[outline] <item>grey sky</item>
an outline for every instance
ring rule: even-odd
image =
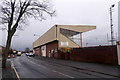
[[[109,9],[112,4],[115,4],[115,6],[113,9],[113,16],[114,32],[115,34],[119,32],[117,30],[118,24],[117,26],[118,21],[117,18],[118,20],[117,2],[120,0],[114,1],[116,0],[52,0],[52,3],[57,12],[57,16],[52,18],[48,16],[47,19],[47,20],[41,22],[36,20],[32,19],[29,20],[29,25],[25,27],[24,26],[24,31],[17,31],[17,33],[15,33],[19,36],[15,36],[13,37],[12,46],[13,49],[23,50],[27,47],[32,48],[32,44],[37,38],[43,34],[54,25],[74,25],[96,25],[97,27],[97,29],[95,30],[83,33],[83,46],[86,46],[86,43],[88,43],[88,46],[104,45],[108,45],[107,38],[107,32],[110,40],[110,30],[109,13]],[[5,41],[6,31],[2,31],[2,41],[0,44],[5,45]],[[39,36],[34,36],[32,35],[36,34]],[[116,39],[116,34],[115,37]]]

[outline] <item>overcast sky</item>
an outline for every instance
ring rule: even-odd
[[[83,46],[86,46],[86,42],[88,46],[104,45],[108,45],[108,39],[110,40],[110,28],[109,9],[112,4],[115,4],[115,6],[113,9],[113,16],[114,32],[115,36],[114,34],[115,39],[117,37],[118,29],[118,10],[118,6],[117,4],[119,0],[83,0],[52,0],[53,7],[55,8],[57,12],[57,16],[52,18],[48,16],[47,15],[47,20],[41,22],[36,20],[32,19],[29,20],[29,25],[25,27],[24,26],[24,31],[17,31],[15,34],[19,36],[14,36],[12,42],[12,46],[10,46],[14,49],[20,50],[24,50],[27,47],[31,49],[32,49],[32,43],[38,38],[42,35],[48,30],[55,25],[96,25],[97,29],[87,32],[83,33]],[[0,36],[2,32],[2,42],[0,42],[4,47],[5,45],[6,36],[6,31],[1,31],[0,34]],[[33,36],[35,34],[38,36]],[[107,33],[109,37],[107,38]]]

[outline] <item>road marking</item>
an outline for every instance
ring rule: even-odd
[[[55,70],[51,70],[54,72],[65,76],[71,78],[75,78],[71,76],[63,73],[59,72]]]
[[[20,80],[19,74],[18,73],[15,68],[14,66],[13,68],[14,70],[18,79],[19,80]]]
[[[11,65],[14,71],[15,71],[16,77],[17,75],[18,80],[20,80],[20,77],[16,69],[15,69],[13,61],[11,61]]]
[[[75,78],[71,76],[63,73],[59,72],[55,70],[51,70],[54,72],[65,76],[71,78]],[[41,67],[43,66],[41,66],[37,64],[32,61],[28,60],[28,61]],[[46,67],[43,67],[44,68],[46,69]]]

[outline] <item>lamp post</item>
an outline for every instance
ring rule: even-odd
[[[19,38],[19,35],[16,34],[12,36],[15,38],[17,38],[13,40],[15,40],[14,42],[16,41],[16,39],[17,41],[15,44],[17,45],[12,48],[16,50],[17,49],[19,49],[19,40],[18,40],[17,39]]]
[[[111,44],[114,45],[114,37],[113,26],[112,13],[112,8],[116,5],[112,4],[114,5],[111,5],[110,10],[110,20],[111,32]]]
[[[38,36],[40,35],[34,34],[32,35],[34,36]]]
[[[88,47],[87,44],[88,46],[88,41],[86,44],[86,47]]]

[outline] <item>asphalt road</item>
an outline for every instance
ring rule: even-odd
[[[49,62],[49,61],[43,59],[39,60],[40,59],[36,59],[33,57],[31,57],[24,55],[17,57],[10,60],[12,61],[17,72],[19,77],[22,78],[114,78],[114,77],[107,75],[96,73],[82,70],[78,70],[72,67],[61,65],[53,62]]]

